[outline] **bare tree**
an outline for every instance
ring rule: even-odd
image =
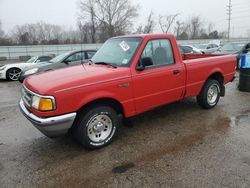
[[[98,12],[97,17],[103,27],[102,26],[102,30],[106,30],[107,37],[110,37],[118,35],[129,32],[129,30],[132,26],[132,20],[136,17],[138,16],[137,9],[138,11],[137,6],[134,6],[132,2],[129,0],[96,0],[97,2]]]
[[[95,10],[97,9],[96,4],[96,0],[82,0],[84,1],[80,1],[80,13],[78,17],[78,27],[80,23],[81,26],[85,25],[89,25],[88,26],[91,30],[90,34],[92,43],[96,43],[96,32],[98,25]],[[82,32],[82,30],[79,31]]]
[[[185,29],[184,25],[185,26],[183,22],[179,21],[176,21],[176,25],[174,31],[175,29],[175,34],[177,39],[179,39],[181,34],[184,32],[184,27]]]
[[[93,39],[95,42],[95,39],[94,35],[91,34],[93,34],[92,31],[93,28],[91,23],[85,23],[83,26],[81,22],[78,22],[78,26],[80,33],[81,44],[82,43],[86,44],[89,43],[93,43]]]
[[[218,39],[219,38],[219,34],[217,30],[215,30],[211,32],[208,34],[208,37],[211,39]]]
[[[98,33],[100,37],[101,41],[103,41],[110,37],[122,34],[127,33],[132,26],[133,25],[132,20],[138,16],[137,10],[137,6],[134,6],[130,0],[82,0],[80,3],[80,16],[77,18],[86,23],[91,23],[93,27],[92,33]]]
[[[212,33],[210,32],[214,31],[214,23],[210,22],[208,25],[207,30],[208,33]]]
[[[219,38],[221,38],[226,39],[228,35],[228,32],[227,31],[223,31],[218,34]]]
[[[2,28],[2,26],[1,19],[0,21],[0,45],[8,45],[12,44],[12,43],[10,38],[8,38],[7,34],[6,36]]]
[[[192,16],[188,23],[188,28],[190,36],[191,39],[195,39],[199,38],[200,33],[201,35],[202,24],[200,16]]]
[[[31,24],[27,24],[19,26],[17,26],[12,30],[11,35],[11,36],[16,43],[21,44],[55,44],[62,43],[68,38],[64,39],[70,35],[67,35],[67,31],[63,30],[61,26],[49,24],[47,24],[44,22],[37,22],[39,23]]]
[[[4,32],[2,28],[2,23],[0,19],[0,38],[4,38]]]
[[[160,15],[159,18],[159,24],[163,33],[168,33],[175,22],[175,21],[179,14],[175,14],[173,15],[166,15],[164,16]]]
[[[141,34],[145,34],[152,33],[154,30],[154,28],[156,24],[154,20],[154,12],[153,14],[152,10],[147,18],[147,21],[145,26],[141,25],[138,27],[135,33]]]
[[[154,13],[151,11],[147,19],[147,23],[144,28],[144,32],[142,32],[146,34],[147,33],[152,33],[154,29],[155,25],[154,17]]]

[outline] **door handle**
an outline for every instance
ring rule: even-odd
[[[174,69],[173,74],[176,75],[180,74],[181,71],[179,70],[175,70]]]

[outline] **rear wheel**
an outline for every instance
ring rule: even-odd
[[[84,147],[92,149],[97,149],[107,145],[111,143],[117,131],[118,126],[119,122],[118,120],[118,116],[116,112],[113,108],[106,106],[96,106],[86,109],[79,114],[76,121],[74,125],[73,132],[74,136],[78,142],[80,142]]]
[[[7,69],[6,76],[7,80],[13,81],[17,81],[21,73],[21,70],[17,68],[12,68],[8,70]]]
[[[210,109],[216,106],[220,98],[220,94],[221,90],[220,83],[216,80],[209,79],[205,84],[201,92],[197,97],[197,103],[202,107],[206,109]]]

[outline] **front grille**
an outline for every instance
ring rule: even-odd
[[[32,103],[32,100],[33,94],[30,92],[24,87],[22,89],[22,98],[25,104],[29,107],[31,107]]]

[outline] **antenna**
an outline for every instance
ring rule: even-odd
[[[229,0],[229,5],[228,3],[227,8],[228,22],[228,40],[230,40],[231,27],[231,23],[232,17],[231,19],[232,13],[232,0]]]

